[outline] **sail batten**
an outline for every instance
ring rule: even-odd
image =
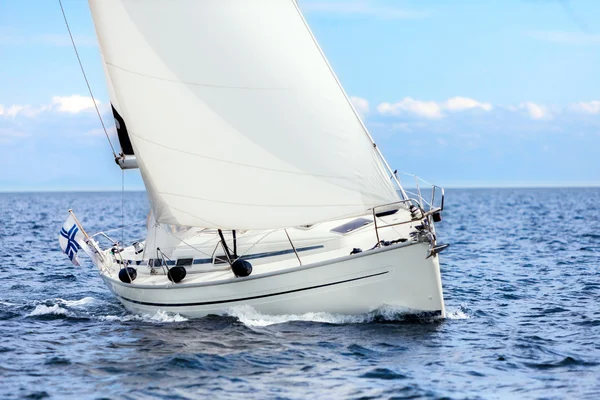
[[[157,222],[174,225],[234,229],[271,229],[311,223],[364,213],[374,206],[395,201],[398,197],[388,169],[313,37],[293,0],[171,0],[89,0],[107,72],[130,137]]]

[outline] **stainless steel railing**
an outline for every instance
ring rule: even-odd
[[[405,224],[417,222],[422,222],[423,230],[426,234],[430,234],[431,240],[435,245],[435,236],[434,219],[438,219],[440,212],[444,209],[445,195],[444,189],[436,185],[434,185],[412,174],[400,173],[400,175],[408,176],[414,179],[415,186],[414,190],[404,188],[404,192],[410,196],[415,196],[396,202],[376,206],[372,210],[374,225],[378,246],[381,242],[379,231],[382,229]],[[410,212],[408,219],[383,225],[378,222],[378,215],[388,210],[392,209],[397,206],[399,208],[403,207]],[[431,187],[424,192],[422,189],[423,184]],[[400,177],[396,174],[399,181]],[[431,195],[426,198],[427,194]]]

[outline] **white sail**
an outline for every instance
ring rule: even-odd
[[[166,257],[171,258],[173,252],[178,245],[197,234],[200,229],[191,227],[174,226],[165,224],[158,224],[152,212],[148,215],[147,228],[147,234],[145,243],[143,259],[160,259]]]
[[[120,113],[120,108],[118,103],[118,99],[115,92],[108,70],[103,54],[100,52],[106,83],[107,91],[109,96],[109,100],[112,106]]]
[[[233,229],[266,229],[306,224],[367,212],[371,207],[399,199],[388,171],[310,32],[294,0],[149,0],[89,0],[100,45],[122,117],[125,121],[157,221],[165,224]]]

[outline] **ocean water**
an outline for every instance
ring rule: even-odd
[[[357,316],[323,314],[265,316],[247,307],[232,309],[229,314],[190,320],[176,314],[134,315],[126,312],[108,291],[87,258],[81,267],[73,267],[58,247],[57,234],[71,207],[91,233],[145,220],[148,205],[144,193],[126,193],[124,197],[125,218],[121,218],[121,193],[84,193],[0,194],[0,399],[193,398],[279,398],[283,399],[374,398],[380,399],[426,398],[469,399],[519,398],[600,398],[600,188],[584,189],[512,189],[448,190],[444,220],[437,226],[441,241],[452,244],[441,256],[444,291],[449,315],[445,320],[407,321],[392,307]],[[124,233],[126,241],[144,237],[142,224]],[[121,231],[110,232],[120,238]]]

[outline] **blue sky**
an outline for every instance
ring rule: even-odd
[[[392,167],[415,174],[443,186],[561,186],[600,185],[600,17],[600,2],[596,0],[416,1],[390,0],[356,0],[340,1],[298,0],[307,20],[339,78]],[[98,190],[121,189],[121,172],[114,161],[89,97],[67,34],[57,0],[0,0],[0,191],[27,190]],[[91,18],[85,0],[62,0],[96,99],[102,112],[107,112],[108,98]],[[126,188],[143,189],[138,172],[126,172]]]

